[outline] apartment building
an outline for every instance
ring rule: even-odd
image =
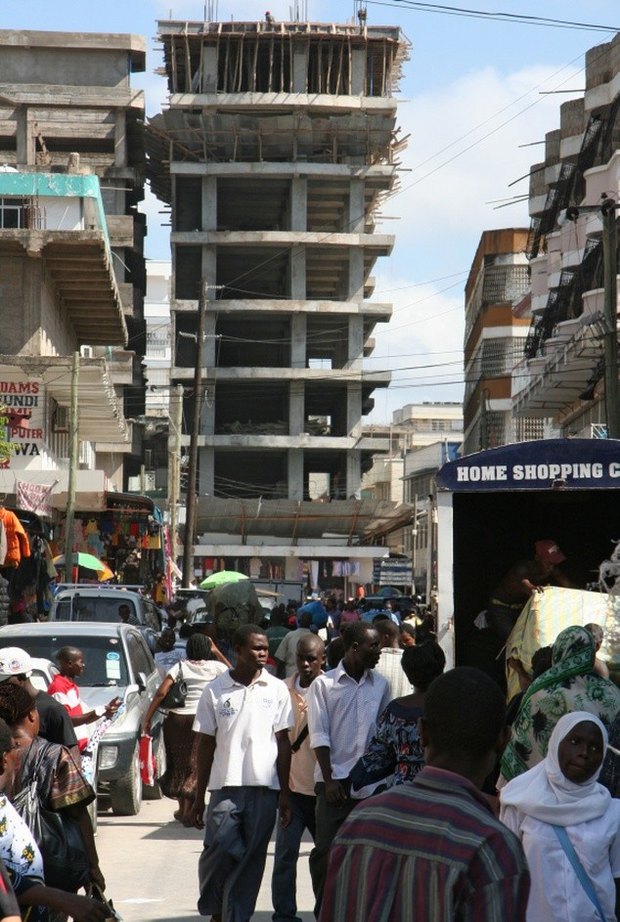
[[[526,251],[530,261],[532,322],[522,361],[515,370],[514,403],[516,415],[550,419],[564,437],[605,437],[607,433],[604,400],[604,294],[601,202],[607,197],[618,201],[620,189],[620,34],[610,41],[590,49],[586,55],[584,96],[560,106],[560,128],[545,134],[545,160],[533,165],[530,172],[529,206],[531,225]]]
[[[471,266],[465,290],[464,372],[465,388],[463,409],[464,423],[463,454],[544,435],[542,421],[522,419],[515,423],[512,413],[512,370],[522,358],[530,323],[528,291],[530,286],[529,266],[525,250],[528,237],[527,229],[510,228],[483,232]]]
[[[23,357],[45,356],[64,369],[65,398],[61,398],[55,420],[62,419],[71,373],[62,359],[79,347],[82,353],[80,377],[93,375],[87,370],[96,359],[102,397],[110,396],[118,420],[144,412],[144,381],[141,358],[145,350],[143,303],[145,284],[143,249],[145,218],[137,212],[144,182],[143,93],[131,88],[131,74],[145,69],[145,40],[132,35],[0,30],[0,162],[3,166],[0,208],[0,245],[4,258],[2,316],[5,326],[2,353]],[[121,491],[128,475],[140,469],[141,434],[122,424],[80,429],[84,468],[97,469]],[[25,310],[23,324],[9,311],[18,293]],[[83,423],[90,397],[87,388],[80,402]],[[62,438],[52,452],[63,460]],[[75,214],[78,202],[83,212]]]

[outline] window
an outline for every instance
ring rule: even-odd
[[[24,211],[26,204],[26,200],[17,198],[12,198],[2,197],[0,200],[0,227],[3,229],[19,229],[26,226],[24,218]]]

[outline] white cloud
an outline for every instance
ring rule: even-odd
[[[482,232],[490,228],[528,226],[527,203],[498,210],[487,202],[529,192],[527,178],[509,189],[511,182],[528,173],[532,164],[544,158],[544,145],[520,148],[524,144],[544,140],[545,133],[559,126],[559,106],[568,96],[540,95],[539,90],[581,86],[582,77],[572,67],[561,72],[551,67],[536,67],[502,76],[488,68],[472,71],[460,79],[413,98],[398,109],[402,136],[411,133],[410,146],[403,158],[403,165],[413,171],[400,174],[403,190],[386,204],[384,212],[401,220],[384,222],[380,230],[397,235],[393,255],[376,263],[375,272],[378,282],[374,300],[394,302],[393,321],[375,328],[376,356],[385,356],[392,368],[462,359],[464,292],[466,278]],[[374,422],[388,421],[393,408],[422,400],[460,400],[463,385],[444,383],[462,379],[462,366],[447,365],[416,374],[408,371],[394,373],[394,386],[387,395],[375,392]],[[367,363],[369,367],[386,367],[375,358]],[[432,356],[444,349],[455,354]],[[413,354],[428,351],[428,359]],[[429,382],[423,386],[406,386],[423,381]]]

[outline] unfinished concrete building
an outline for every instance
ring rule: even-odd
[[[209,285],[206,333],[200,356],[204,389],[200,444],[200,496],[308,500],[322,494],[336,500],[359,496],[361,477],[377,444],[362,437],[362,418],[373,406],[372,390],[389,384],[389,372],[365,372],[362,358],[373,349],[373,326],[390,318],[391,305],[367,300],[373,293],[372,269],[378,257],[390,254],[394,237],[375,228],[379,208],[395,184],[401,142],[395,124],[397,104],[394,95],[408,47],[398,28],[308,23],[162,21],[158,25],[170,95],[168,108],[148,124],[147,139],[152,184],[158,196],[172,206],[174,378],[190,391],[196,359],[195,335],[201,278]],[[192,397],[186,400],[186,418],[191,419]]]
[[[144,171],[144,94],[131,86],[131,73],[145,70],[145,44],[142,38],[126,34],[96,34],[11,30],[0,30],[0,163],[5,170],[16,169],[20,175],[44,173],[51,177],[49,195],[20,200],[14,196],[0,198],[0,231],[36,231],[62,233],[73,230],[73,239],[83,235],[82,251],[91,232],[102,230],[111,260],[100,280],[84,252],[61,253],[52,267],[46,251],[38,261],[30,259],[27,276],[35,315],[42,297],[36,287],[53,289],[59,327],[80,315],[76,342],[66,342],[67,349],[80,347],[85,361],[98,357],[107,362],[117,398],[124,402],[125,416],[133,417],[144,412],[144,377],[141,361],[146,348],[143,306],[146,281],[143,253],[145,217],[136,210],[143,197]],[[106,227],[89,223],[85,212],[79,224],[68,204],[64,217],[48,210],[54,188],[53,175],[68,173],[74,176],[93,174],[99,178]],[[134,443],[119,445],[100,429],[96,442],[97,464],[113,474],[120,488],[123,476],[139,471],[141,459],[141,433],[134,429]],[[111,285],[123,315],[116,319],[111,332],[105,328]],[[66,195],[66,181],[58,181],[58,195]],[[15,319],[2,314],[0,305],[0,317],[6,321]],[[71,284],[64,284],[65,275],[71,275]],[[44,331],[51,342],[54,332]],[[96,251],[95,262],[104,258]]]

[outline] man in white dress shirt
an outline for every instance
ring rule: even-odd
[[[204,848],[199,863],[199,914],[211,916],[214,922],[249,922],[253,914],[264,868],[267,848],[274,826],[279,801],[280,821],[285,827],[290,821],[289,787],[290,749],[288,730],[293,724],[290,696],[286,685],[264,669],[268,656],[268,639],[263,629],[252,623],[238,628],[234,637],[237,664],[207,685],[199,702],[193,728],[199,734],[196,800],[193,809],[194,825],[205,828]],[[205,795],[208,786],[210,793],[206,824],[203,820]]]
[[[316,903],[314,912],[318,917],[327,868],[327,859],[329,848],[339,828],[358,801],[373,792],[363,789],[351,797],[349,772],[365,750],[374,730],[376,718],[390,699],[388,681],[373,670],[380,658],[380,642],[378,632],[372,625],[362,622],[355,622],[347,625],[343,633],[344,657],[336,668],[315,679],[310,688],[308,699],[308,721],[311,745],[317,758],[315,774],[317,803],[315,846],[310,856],[310,870]]]

